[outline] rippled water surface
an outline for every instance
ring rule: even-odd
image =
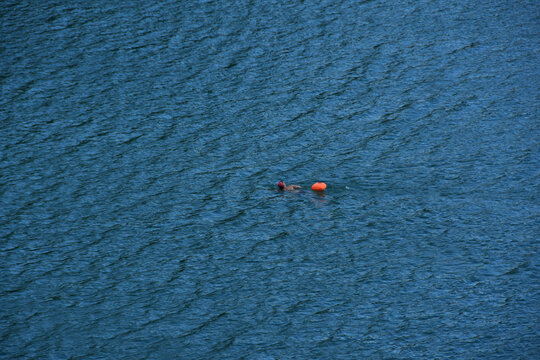
[[[103,1],[83,2],[7,0],[0,3],[0,86],[0,359],[378,359],[449,358],[531,359],[540,357],[539,205],[540,141],[540,8],[537,1],[247,1]],[[302,185],[302,191],[277,192],[277,181]],[[316,180],[329,184],[324,194],[309,190]]]

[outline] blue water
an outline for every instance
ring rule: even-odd
[[[277,1],[104,1],[82,2],[9,0],[0,2],[0,335],[0,359],[532,359],[540,357],[540,288],[539,269],[540,207],[540,8],[537,1]],[[301,185],[302,191],[278,192],[277,181]],[[310,187],[316,180],[328,183],[325,193],[311,192]]]

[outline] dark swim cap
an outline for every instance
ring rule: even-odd
[[[279,181],[277,185],[280,189],[282,189],[286,186],[285,185],[283,181]]]

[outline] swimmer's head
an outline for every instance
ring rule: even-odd
[[[280,190],[284,189],[285,185],[283,181],[279,181],[277,185],[279,189],[282,189]]]

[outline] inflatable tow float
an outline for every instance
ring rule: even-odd
[[[323,182],[316,182],[318,183],[314,183],[311,188],[315,191],[324,191],[326,189],[327,185]]]

